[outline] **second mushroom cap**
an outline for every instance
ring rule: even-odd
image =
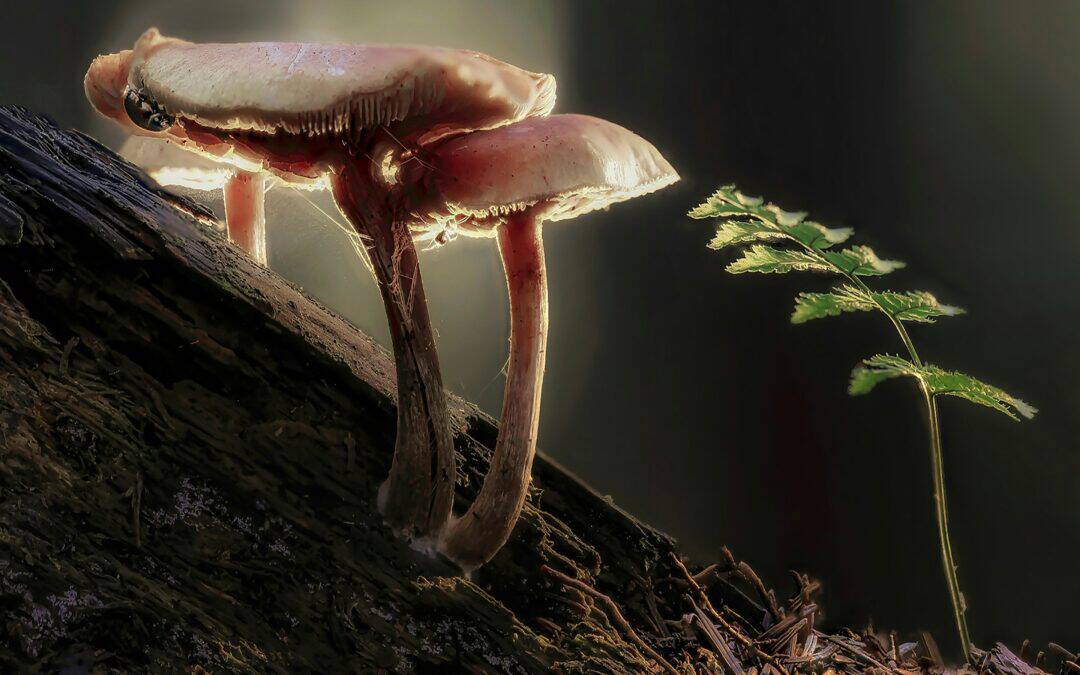
[[[436,196],[415,205],[416,217],[430,224],[457,219],[465,231],[480,235],[490,234],[505,215],[540,205],[543,221],[563,220],[661,189],[679,180],[678,174],[651,143],[617,124],[587,115],[565,114],[526,120],[493,130],[478,132],[447,140],[435,147],[425,159],[431,167],[427,178]]]

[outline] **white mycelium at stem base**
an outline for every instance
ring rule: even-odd
[[[435,539],[451,516],[455,462],[443,389],[415,251],[406,220],[397,220],[393,207],[396,184],[379,181],[371,165],[376,137],[408,152],[443,139],[550,113],[555,101],[555,80],[549,75],[531,73],[473,51],[412,46],[291,43],[196,44],[164,36],[150,28],[130,50],[94,59],[84,81],[86,95],[96,109],[134,134],[169,140],[182,148],[252,173],[269,172],[285,184],[302,187],[324,186],[329,174],[340,208],[363,236],[382,292],[394,345],[398,379],[399,413],[398,439],[390,476],[379,495],[385,517],[397,529],[415,537]],[[250,240],[256,220],[255,195],[244,177],[227,188],[230,231],[240,237],[258,255],[261,244]]]
[[[505,544],[513,529],[526,497],[537,440],[548,328],[548,306],[546,274],[541,222],[530,212],[511,215],[498,229],[498,240],[506,276],[511,316],[510,351],[499,436],[487,476],[479,493],[465,516],[453,523],[441,547],[446,555],[466,568],[479,567]]]
[[[439,549],[463,567],[471,570],[489,561],[507,541],[519,517],[528,490],[536,445],[547,338],[547,291],[541,229],[543,221],[563,220],[662,188],[678,180],[678,175],[651,144],[625,129],[604,120],[580,115],[555,115],[451,139],[429,150],[424,169],[410,168],[404,183],[418,186],[418,197],[408,205],[415,220],[433,227],[458,228],[466,234],[498,235],[510,300],[511,322],[510,356],[499,436],[483,486],[466,514],[452,523]]]

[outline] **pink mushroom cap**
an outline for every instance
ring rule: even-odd
[[[426,159],[432,168],[426,178],[437,198],[424,200],[416,211],[419,219],[431,225],[453,221],[467,233],[486,237],[511,213],[539,207],[542,220],[561,221],[660,189],[679,180],[679,175],[651,143],[619,125],[591,116],[566,114],[525,120],[512,125],[453,138],[437,146]]]

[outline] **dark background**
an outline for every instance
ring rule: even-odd
[[[546,230],[551,282],[551,332],[540,446],[626,509],[674,535],[701,561],[715,560],[725,543],[784,591],[789,568],[807,571],[823,579],[829,623],[930,629],[947,648],[954,640],[933,520],[926,428],[914,386],[894,382],[858,400],[845,395],[846,376],[858,358],[901,347],[881,318],[854,315],[793,328],[787,320],[796,291],[828,287],[824,277],[731,277],[722,271],[729,257],[705,249],[712,227],[682,215],[719,184],[729,182],[833,226],[855,226],[857,239],[910,266],[881,283],[929,290],[971,314],[912,331],[925,358],[990,380],[1042,409],[1035,421],[1018,424],[987,410],[949,399],[942,406],[953,534],[976,642],[1035,640],[1080,645],[1080,494],[1079,490],[1080,374],[1077,352],[1080,232],[1080,4],[1067,2],[831,3],[715,2],[405,2],[386,7],[374,2],[112,2],[6,2],[0,32],[0,102],[30,105],[119,146],[123,138],[92,114],[81,93],[81,76],[94,54],[127,48],[148,24],[193,40],[284,39],[423,42],[475,48],[559,78],[560,110],[605,116],[649,138],[684,175],[672,189]],[[494,245],[473,240],[424,255],[423,263],[448,386],[498,414],[507,325],[506,299]],[[293,193],[271,192],[271,265],[383,340],[386,334],[377,293],[338,231]]]

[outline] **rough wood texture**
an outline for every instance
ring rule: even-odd
[[[387,474],[394,442],[393,363],[373,341],[223,240],[208,212],[161,189],[98,143],[19,108],[0,109],[0,670],[310,672],[745,672],[937,670],[931,645],[900,644],[870,633],[827,635],[815,629],[814,583],[799,575],[796,596],[781,604],[745,564],[732,558],[693,574],[682,565],[671,539],[626,515],[541,454],[524,514],[507,546],[470,580],[408,548],[380,521],[373,503],[377,486]],[[475,494],[497,434],[492,421],[466,402],[450,398],[460,463],[457,490],[460,511]],[[1036,672],[1001,645],[988,652],[972,652],[993,672]],[[738,577],[760,605],[731,583]]]

